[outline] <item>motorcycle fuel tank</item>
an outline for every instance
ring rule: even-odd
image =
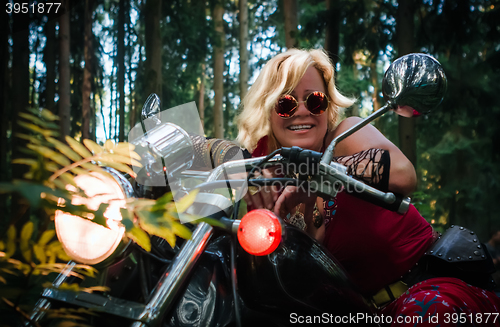
[[[238,252],[237,266],[238,286],[239,293],[246,307],[259,312],[267,312],[283,321],[290,321],[291,314],[323,315],[321,314],[338,315],[355,314],[359,313],[372,314],[372,310],[350,281],[343,268],[331,254],[318,243],[302,231],[290,225],[286,225],[282,241],[279,247],[271,254],[264,256],[252,256],[240,248]]]

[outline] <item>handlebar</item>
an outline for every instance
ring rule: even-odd
[[[298,147],[292,147],[290,148],[282,148],[280,154],[267,161],[265,166],[274,166],[278,164],[289,165],[294,165],[307,164],[308,175],[312,177],[307,181],[311,190],[317,192],[320,196],[333,197],[340,191],[344,191],[356,197],[384,208],[393,211],[403,214],[408,211],[411,199],[406,197],[389,192],[383,192],[355,179],[351,176],[347,175],[345,166],[332,161],[329,165],[321,162],[322,153],[309,150],[304,150]],[[212,183],[214,187],[220,183],[219,178],[225,173],[231,173],[231,171],[243,167],[248,171],[258,165],[262,161],[264,157],[255,158],[231,161],[225,163],[215,168],[203,184],[197,186],[203,188],[209,187]],[[275,179],[259,179],[259,183],[253,183],[251,179],[249,184],[260,185],[265,185],[273,181],[280,181],[288,184],[291,180],[287,178]]]

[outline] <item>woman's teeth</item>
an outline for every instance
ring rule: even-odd
[[[289,126],[288,129],[295,131],[299,130],[310,129],[312,128],[312,125],[292,125],[294,126]]]

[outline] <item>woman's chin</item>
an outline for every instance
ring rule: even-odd
[[[295,146],[299,147],[303,149],[307,149],[317,151],[321,150],[318,147],[318,142],[315,140],[310,140],[305,138],[297,137],[290,137],[287,143],[291,145],[289,146]],[[319,147],[321,147],[321,143],[319,143]]]

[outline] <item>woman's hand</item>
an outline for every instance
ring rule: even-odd
[[[272,185],[274,186],[248,186],[248,192],[245,194],[244,199],[249,207],[250,206],[254,209],[261,209],[263,208],[271,210],[275,207],[275,203],[278,198],[280,190],[281,191],[279,187]],[[255,175],[265,178],[271,178],[276,177],[272,169],[264,169],[259,172]]]
[[[277,200],[274,209],[274,213],[282,218],[286,218],[288,214],[295,214],[298,208],[303,213],[306,226],[306,231],[310,236],[315,238],[321,243],[324,237],[325,227],[323,220],[323,199],[317,197],[317,195],[308,189],[294,186],[287,186],[280,195]],[[314,217],[314,211],[315,204],[317,205],[321,219],[320,224],[315,224]]]

